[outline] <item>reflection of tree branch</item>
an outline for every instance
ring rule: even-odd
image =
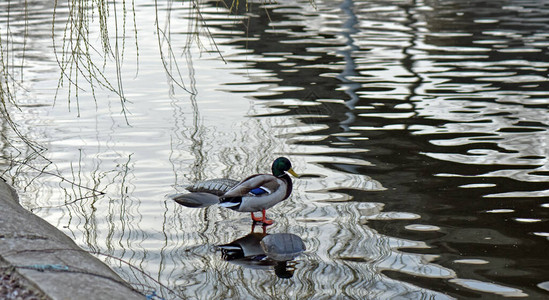
[[[22,58],[20,80],[16,80],[13,75],[9,70],[9,64],[6,62],[10,60],[10,51],[5,52],[3,44],[8,48],[10,47],[10,43],[9,39],[11,34],[9,17],[6,22],[7,40],[5,44],[0,33],[0,114],[2,115],[2,119],[6,121],[6,123],[17,136],[23,142],[37,155],[48,161],[42,154],[45,148],[27,138],[17,127],[8,113],[8,104],[13,105],[16,109],[21,110],[15,100],[15,92],[16,86],[26,91],[26,89],[22,86],[23,70],[26,45],[27,29],[27,25],[25,22],[25,28]],[[16,151],[21,154],[19,147],[14,146],[6,135],[2,132],[2,136],[7,144],[9,144]],[[25,13],[25,21],[29,15]],[[13,89],[9,87],[13,84]],[[15,56],[12,54],[11,59]],[[15,67],[12,63],[12,67],[15,68]]]
[[[203,23],[204,27],[214,46],[214,47],[222,60],[225,64],[227,63],[220,51],[217,44],[214,39],[213,36],[210,31],[209,28],[206,23],[205,19],[202,14],[199,7],[199,3],[195,0],[194,2],[193,0],[193,6],[195,9],[199,17],[199,20]]]
[[[29,139],[22,133],[19,130],[7,112],[6,107],[0,109],[0,113],[6,122],[15,134],[32,150],[38,156],[44,159],[49,162],[52,162],[41,154],[47,149]],[[17,146],[13,145],[9,142],[9,138],[8,138],[2,133],[6,140],[15,150],[21,154]],[[1,84],[0,87],[1,89]]]
[[[24,161],[20,161],[14,160],[4,156],[0,156],[0,157],[15,163],[18,164],[28,167],[33,170],[36,171],[40,172],[40,174],[45,174],[53,176],[58,178],[61,179],[61,182],[66,182],[73,186],[91,191],[91,192],[96,193],[96,194],[92,196],[104,195],[106,193],[92,188],[90,188],[67,179],[64,177],[58,174],[44,170],[51,164],[48,164],[41,169],[35,167],[31,165]],[[87,197],[83,197],[85,198],[89,198],[88,195]]]
[[[68,96],[69,107],[71,102],[71,97],[74,88],[77,110],[79,115],[78,93],[83,90],[79,83],[80,74],[89,84],[93,98],[97,102],[95,95],[95,86],[101,86],[118,95],[120,99],[123,113],[126,118],[126,111],[125,100],[122,83],[121,67],[125,42],[125,29],[123,36],[124,42],[121,53],[118,43],[118,17],[116,4],[114,4],[115,44],[113,49],[110,44],[107,22],[109,12],[108,7],[109,3],[105,2],[77,3],[73,2],[69,4],[70,8],[64,28],[64,33],[60,51],[57,47],[55,42],[56,18],[58,14],[58,0],[54,1],[52,28],[52,36],[54,54],[61,73],[55,97],[66,79],[69,85]],[[115,59],[117,86],[113,86],[98,66],[93,62],[92,52],[102,56],[105,67],[107,56],[111,56]],[[103,49],[102,53],[95,49],[88,39],[90,32],[88,14],[97,9],[99,21],[99,30]],[[123,20],[123,27],[126,27],[126,7],[124,1],[123,8],[124,13]],[[134,10],[134,30],[136,30]]]
[[[167,76],[181,88],[192,95],[194,92],[187,89],[183,81],[180,69],[176,60],[174,64],[179,80],[177,80],[168,67],[168,63],[166,60],[166,55],[163,50],[162,47],[164,40],[167,44],[169,57],[176,57],[168,34],[170,31],[168,29],[170,22],[170,13],[171,9],[167,9],[167,17],[165,29],[160,29],[160,18],[158,14],[158,1],[155,0],[155,22],[157,33],[157,39],[160,56],[164,70],[166,71]],[[208,27],[204,25],[204,27],[208,34],[216,51],[220,56],[222,60],[226,63]],[[197,19],[205,25],[205,21],[200,11],[198,3],[194,2],[193,7],[198,17]],[[183,52],[188,52],[192,40],[188,39]],[[197,38],[197,41],[200,45],[200,42]],[[192,30],[188,31],[192,33]]]
[[[193,92],[189,91],[186,87],[182,79],[182,76],[177,62],[175,62],[175,67],[180,78],[180,81],[176,80],[172,74],[168,69],[168,64],[165,58],[164,53],[162,50],[162,43],[160,39],[160,33],[167,42],[168,48],[169,53],[170,57],[175,57],[171,44],[168,37],[166,35],[165,31],[159,28],[158,21],[158,15],[156,21],[157,24],[158,38],[157,37],[160,54],[160,57],[164,68],[169,78],[174,82],[181,88],[187,92],[193,95]]]

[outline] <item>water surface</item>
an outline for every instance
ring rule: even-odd
[[[17,97],[22,109],[10,112],[20,131],[47,149],[36,157],[28,146],[4,142],[2,166],[20,192],[24,206],[61,229],[85,249],[118,257],[124,261],[97,255],[146,295],[155,292],[165,298],[220,299],[272,298],[353,299],[519,297],[544,298],[549,294],[547,249],[549,200],[547,47],[549,6],[541,1],[317,1],[281,1],[277,4],[234,7],[231,16],[221,3],[207,2],[200,6],[205,25],[195,24],[196,10],[178,1],[158,9],[159,27],[155,28],[155,10],[151,3],[135,3],[136,50],[131,13],[123,25],[108,18],[125,42],[121,73],[127,111],[123,114],[118,96],[101,88],[76,91],[67,82],[57,91],[59,72],[52,45],[51,6],[31,3],[28,7],[33,22],[20,22],[15,14],[2,14],[1,26],[9,26],[13,39],[9,54],[25,66],[13,70],[25,76]],[[218,247],[249,235],[251,228],[250,216],[214,207],[191,209],[182,207],[165,197],[193,182],[216,177],[244,178],[250,174],[269,171],[272,160],[281,155],[289,157],[303,178],[297,179],[290,199],[268,211],[277,222],[266,233],[290,233],[302,238],[307,250],[290,264],[291,278],[280,278],[272,266],[258,268],[227,261]],[[105,59],[106,77],[116,83],[116,58]],[[68,8],[58,6],[56,22],[62,24]],[[100,33],[92,30],[93,42],[100,43]],[[63,26],[53,31],[61,39]],[[159,59],[159,46],[165,58]]]

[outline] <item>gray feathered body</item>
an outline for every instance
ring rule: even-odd
[[[292,190],[292,182],[288,175],[284,174],[283,176],[278,177],[268,174],[257,174],[249,177],[240,182],[220,197],[221,202],[221,206],[240,212],[255,212],[267,209],[288,198]],[[262,190],[257,194],[257,188]]]
[[[206,207],[214,204],[218,204],[226,208],[241,212],[255,212],[267,209],[288,198],[292,189],[292,182],[288,175],[278,177],[268,174],[257,174],[249,177],[240,182],[235,180],[223,178],[202,181],[186,187],[190,193],[181,193],[168,196],[180,204],[189,207]]]

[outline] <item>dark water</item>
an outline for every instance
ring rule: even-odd
[[[419,216],[416,220],[372,219],[365,225],[386,236],[424,242],[426,247],[419,249],[398,248],[401,252],[434,255],[432,262],[454,271],[459,279],[432,278],[394,269],[380,271],[387,277],[458,298],[496,295],[546,297],[549,277],[549,225],[548,113],[549,101],[548,68],[549,2],[540,1],[354,1],[316,2],[317,10],[303,11],[304,6],[285,3],[265,9],[253,4],[246,34],[252,39],[230,43],[249,50],[248,68],[261,70],[272,75],[258,83],[300,88],[256,97],[261,100],[298,99],[316,103],[316,106],[274,105],[284,110],[276,115],[300,119],[305,124],[326,125],[308,134],[322,137],[312,141],[296,136],[294,144],[330,147],[339,155],[367,161],[369,166],[323,161],[323,167],[344,172],[367,175],[380,182],[387,190],[375,192],[333,188],[332,190],[352,196],[352,202],[382,202],[384,211],[406,212]],[[220,28],[229,39],[239,24]],[[349,257],[341,259],[368,264],[368,259]],[[350,155],[348,149],[360,149],[366,151]],[[255,62],[253,57],[264,58]]]
[[[16,78],[24,74],[23,89],[17,89],[21,106],[11,113],[21,132],[47,149],[38,157],[25,144],[1,139],[3,175],[20,190],[23,205],[64,231],[86,249],[116,257],[134,266],[99,256],[137,288],[151,296],[152,291],[166,298],[213,299],[424,299],[522,297],[549,298],[549,147],[549,84],[549,2],[543,1],[314,1],[284,1],[265,5],[255,2],[232,7],[232,16],[220,1],[201,4],[203,22],[196,23],[197,11],[185,2],[160,3],[158,28],[153,3],[135,3],[139,50],[133,49],[132,14],[126,15],[124,68],[120,71],[129,101],[127,119],[121,115],[117,97],[102,90],[79,90],[78,116],[74,99],[66,106],[64,99],[70,89],[67,83],[56,91],[58,59],[51,44],[52,6],[33,2],[4,4],[0,25],[11,33],[9,47],[2,46]],[[272,158],[281,155],[289,156],[302,178],[296,180],[291,199],[269,211],[276,222],[265,234],[283,233],[301,238],[307,250],[283,267],[269,259],[252,266],[217,247],[246,239],[256,251],[263,232],[258,228],[250,235],[250,217],[214,207],[187,210],[164,197],[194,181],[221,177],[242,178],[257,172],[268,172]],[[60,4],[57,8],[55,40],[61,40],[69,8]],[[192,94],[179,90],[165,69],[182,76]],[[183,47],[200,34],[200,52]],[[117,80],[111,57],[104,64],[105,73]],[[101,50],[101,36],[92,30],[92,41]],[[27,8],[30,22],[15,12]],[[2,122],[2,136],[8,136],[8,123]],[[158,47],[164,50],[166,60],[160,63]],[[132,10],[118,5],[112,11]],[[180,70],[172,63],[179,58]],[[206,37],[212,33],[216,44]],[[60,95],[52,107],[55,93]]]

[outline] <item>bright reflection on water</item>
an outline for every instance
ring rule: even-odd
[[[51,8],[45,4],[28,3],[32,22],[23,23],[20,15],[1,14],[0,25],[10,27],[13,61],[24,59],[24,68],[13,68],[14,78],[24,74],[23,89],[17,89],[21,110],[10,111],[21,132],[48,149],[43,158],[34,157],[23,165],[3,158],[2,166],[21,193],[23,205],[65,232],[84,248],[117,257],[144,271],[146,275],[111,257],[105,261],[143,293],[154,291],[166,298],[233,299],[262,298],[387,298],[542,297],[547,296],[547,229],[549,202],[547,49],[549,33],[549,6],[538,1],[316,1],[314,9],[308,1],[285,1],[268,5],[250,4],[247,19],[242,7],[230,17],[222,5],[211,2],[200,6],[208,27],[196,27],[188,4],[171,3],[171,13],[159,8],[160,41],[168,70],[196,95],[189,95],[168,76],[160,59],[154,10],[150,4],[136,4],[139,57],[136,53],[132,17],[127,18],[122,75],[128,111],[127,124],[116,95],[95,87],[96,102],[82,77],[79,82],[85,90],[68,93],[67,81],[53,103],[59,76],[51,41]],[[227,177],[238,179],[257,172],[268,172],[273,158],[280,155],[290,156],[296,171],[306,175],[297,181],[291,198],[268,212],[277,222],[266,233],[291,233],[301,238],[308,249],[294,260],[292,278],[277,278],[273,267],[255,268],[225,260],[218,247],[246,236],[250,231],[249,216],[218,208],[188,209],[164,198],[187,184],[210,178]],[[22,144],[14,144],[21,154],[2,141],[3,156],[24,160],[32,151]],[[67,7],[57,7],[56,43],[59,48]],[[104,72],[116,83],[114,62],[107,58]],[[203,47],[183,48],[198,33]],[[92,32],[91,42],[100,42],[98,32]],[[215,36],[215,45],[207,38],[207,31]],[[217,45],[226,63],[215,52]]]

